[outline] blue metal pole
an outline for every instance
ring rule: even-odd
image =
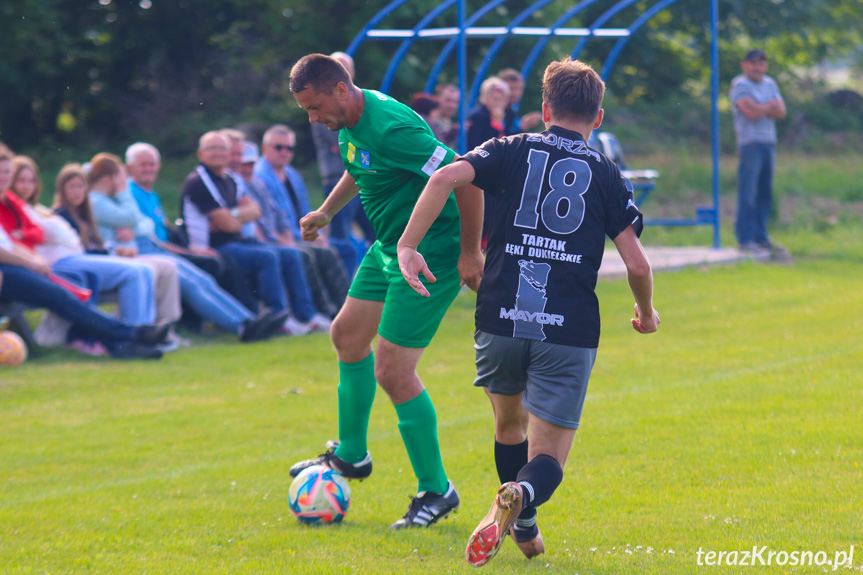
[[[638,0],[622,0],[614,5],[600,16],[597,20],[592,23],[589,28],[591,35],[581,39],[571,53],[571,57],[575,59],[584,48],[587,42],[591,40],[594,31],[601,28],[605,23],[618,13]]]
[[[458,46],[458,70],[459,84],[461,91],[461,95],[459,107],[459,135],[458,152],[463,155],[466,151],[466,132],[465,127],[467,115],[466,93],[467,89],[467,53],[466,14],[467,9],[466,0],[460,0],[458,4],[458,25],[459,29]]]
[[[413,29],[414,35],[403,41],[390,63],[380,87],[380,91],[384,93],[389,93],[389,89],[398,69],[399,65],[409,49],[417,38],[416,34],[427,27],[426,26],[458,0],[447,0],[441,3],[418,22]]]
[[[425,92],[431,93],[435,90],[437,78],[446,61],[458,42],[459,38],[457,36],[449,39],[439,55],[428,77],[425,88]],[[486,14],[507,0],[491,0],[465,21],[465,28],[471,27]],[[460,89],[464,97],[467,91],[465,86],[461,86]]]
[[[387,16],[391,14],[394,10],[409,0],[394,0],[375,15],[360,31],[354,38],[348,47],[345,51],[347,54],[353,56],[359,46],[366,37],[367,33],[371,30],[381,21]]]
[[[630,35],[619,39],[615,44],[607,57],[602,70],[601,76],[604,81],[607,80],[609,74],[617,58],[622,50],[631,39],[637,30],[659,12],[679,0],[662,0],[643,13],[637,18],[629,28]]]
[[[711,65],[712,71],[711,87],[712,125],[713,194],[714,212],[714,230],[713,247],[717,249],[721,248],[720,235],[720,193],[719,184],[720,180],[719,153],[719,120],[718,107],[719,73],[718,23],[718,0],[711,0]]]
[[[527,79],[531,69],[547,44],[553,37],[553,31],[562,27],[580,11],[599,0],[583,0],[566,12],[551,25],[550,29],[552,33],[539,39],[527,57],[522,67],[521,72],[522,76]]]
[[[473,82],[469,101],[472,105],[478,98],[480,87],[484,79],[493,60],[502,47],[509,34],[497,38],[488,51],[485,58],[480,65]],[[513,19],[507,27],[509,30],[518,26],[541,9],[555,0],[537,0]]]

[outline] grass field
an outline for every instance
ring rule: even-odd
[[[488,506],[497,483],[492,454],[491,412],[482,393],[472,387],[472,295],[458,298],[419,368],[437,407],[444,461],[463,499],[459,514],[428,530],[392,533],[386,527],[404,512],[415,484],[396,426],[395,412],[380,392],[372,416],[370,448],[376,461],[372,479],[352,485],[353,503],[344,525],[319,528],[300,526],[290,515],[286,503],[289,464],[318,452],[336,430],[334,354],[325,335],[242,346],[221,337],[172,354],[159,363],[91,361],[59,351],[0,376],[0,573],[468,573],[462,554],[467,537]],[[854,569],[863,570],[863,526],[861,514],[863,390],[860,386],[863,275],[841,258],[779,266],[753,263],[656,275],[656,304],[663,318],[660,334],[640,336],[629,327],[631,301],[625,281],[600,282],[604,337],[582,421],[561,488],[539,515],[548,553],[528,563],[509,541],[485,571],[497,573],[686,574],[697,572],[697,551],[751,550],[756,544],[777,551],[825,551],[828,558],[855,545]],[[708,572],[820,573],[832,567],[715,567]]]

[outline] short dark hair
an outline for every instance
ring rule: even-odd
[[[559,61],[555,61],[548,65],[544,73],[542,87],[543,101],[549,106],[553,119],[568,119],[586,122],[591,122],[595,120],[600,111],[605,90],[605,84],[592,67],[578,60],[573,60],[567,56]]]
[[[298,93],[310,88],[318,93],[330,95],[339,83],[345,83],[348,87],[352,86],[352,81],[348,72],[338,60],[323,54],[316,53],[307,55],[301,58],[291,69],[289,87],[292,93]]]
[[[441,95],[444,91],[448,90],[452,90],[459,91],[459,87],[454,84],[450,83],[443,84],[438,84],[435,89],[436,95]]]
[[[514,68],[506,68],[498,72],[497,76],[507,82],[524,82],[524,78],[520,72]]]
[[[416,93],[412,98],[409,107],[421,115],[428,115],[433,110],[439,107],[439,104],[433,95],[426,93]]]
[[[748,51],[743,59],[745,61],[750,61],[765,60],[767,59],[766,54],[762,49],[753,49]]]

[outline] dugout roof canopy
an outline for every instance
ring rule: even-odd
[[[360,31],[345,51],[353,56],[365,42],[376,41],[398,42],[398,46],[387,68],[379,89],[388,93],[399,67],[415,43],[423,42],[424,54],[434,54],[437,46],[437,56],[425,83],[424,91],[432,93],[442,70],[452,57],[456,58],[458,83],[462,88],[462,98],[459,114],[461,129],[459,151],[465,153],[464,121],[469,108],[477,99],[480,86],[504,44],[512,37],[526,37],[537,38],[533,48],[526,56],[519,69],[526,79],[548,43],[554,38],[571,38],[573,45],[570,55],[577,59],[589,41],[610,41],[614,43],[599,72],[603,80],[607,79],[621,53],[631,41],[637,41],[637,32],[645,23],[679,0],[659,0],[642,10],[627,27],[604,27],[608,22],[632,6],[640,6],[645,0],[580,0],[547,26],[530,26],[524,25],[555,0],[537,0],[521,11],[506,26],[483,26],[483,20],[509,0],[491,0],[473,12],[469,12],[466,0],[444,0],[419,19],[412,28],[378,28],[381,23],[412,0],[393,0],[376,14]],[[710,2],[711,56],[711,107],[712,115],[713,207],[697,208],[695,219],[652,221],[660,225],[712,225],[714,229],[713,247],[720,248],[719,225],[718,59],[718,0],[704,0]],[[472,83],[468,85],[468,40],[475,38],[494,39],[480,65],[473,75]],[[584,10],[596,4],[608,7],[586,27],[567,27],[571,21],[581,16]],[[440,17],[455,16],[452,26],[431,27]]]

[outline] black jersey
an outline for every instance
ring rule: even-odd
[[[634,204],[631,184],[610,160],[587,146],[581,134],[555,126],[542,133],[518,135],[487,141],[460,159],[471,163],[477,173],[473,184],[486,191],[486,200],[491,203],[485,272],[478,292],[476,318],[477,328],[495,334],[578,347],[597,348],[599,343],[600,317],[595,288],[607,236],[613,239],[631,224],[639,236],[643,227],[642,216]]]

